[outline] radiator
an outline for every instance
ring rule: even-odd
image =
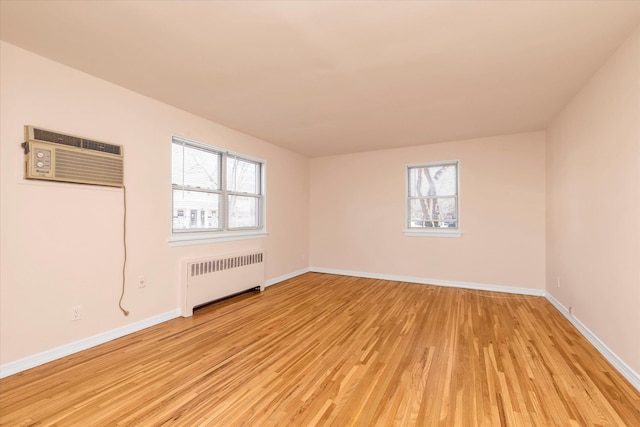
[[[250,252],[187,260],[182,263],[181,298],[182,305],[180,314],[184,317],[189,317],[193,315],[193,309],[198,306],[252,289],[264,290],[265,274],[264,263],[264,251],[254,251]]]

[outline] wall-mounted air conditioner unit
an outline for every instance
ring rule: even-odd
[[[90,140],[85,138],[56,132],[32,126],[25,126],[25,142],[23,146],[25,150],[26,163],[25,178],[119,187],[123,186],[123,146]]]

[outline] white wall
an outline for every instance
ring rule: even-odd
[[[640,372],[640,27],[618,50],[570,103],[560,113],[549,127],[547,143],[547,290],[566,308],[572,307],[577,318],[636,372]]]

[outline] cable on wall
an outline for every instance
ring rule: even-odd
[[[119,307],[125,316],[129,316],[129,311],[122,307],[122,301],[124,297],[125,291],[125,273],[127,258],[126,232],[126,220],[127,216],[126,197],[126,187],[123,185],[123,240],[124,257],[122,269],[122,286],[121,295],[119,301]]]

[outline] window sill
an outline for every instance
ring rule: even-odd
[[[413,230],[404,230],[404,235],[410,237],[437,237],[454,238],[458,238],[462,237],[462,231],[458,230],[427,230],[423,231]]]
[[[169,240],[169,245],[172,247],[197,245],[215,243],[234,241],[253,239],[264,238],[268,236],[267,232],[263,230],[257,230],[259,231],[228,232],[214,236],[209,233],[189,233],[173,235]]]

